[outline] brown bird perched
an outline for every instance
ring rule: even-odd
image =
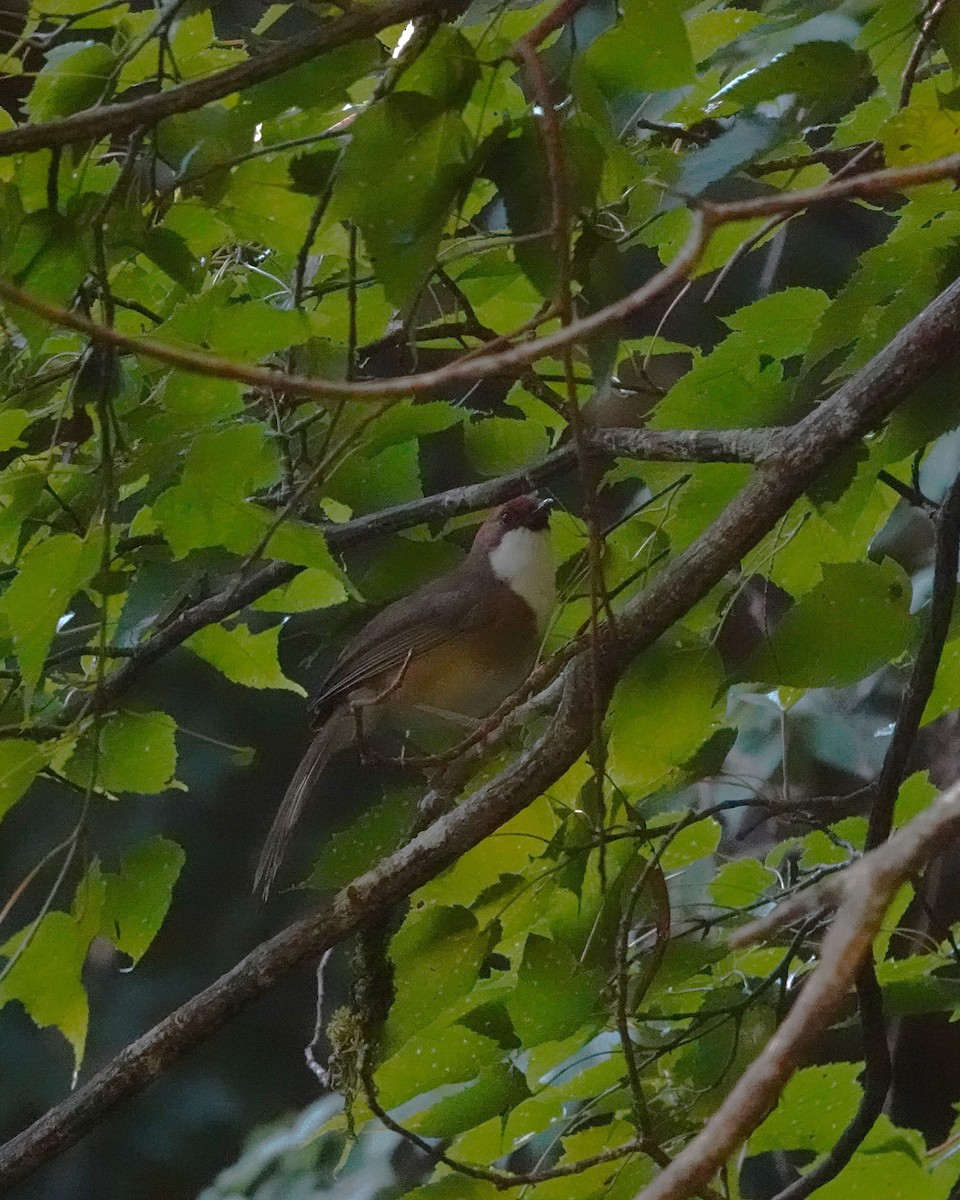
[[[555,574],[548,529],[551,501],[526,494],[501,505],[481,524],[466,560],[453,571],[386,607],[344,648],[310,707],[316,734],[289,785],[266,840],[253,885],[266,898],[297,819],[331,756],[355,740],[360,709],[365,730],[387,714],[406,714],[417,708],[477,718],[487,715],[526,679],[535,661],[555,600]]]

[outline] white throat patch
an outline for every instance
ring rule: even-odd
[[[535,615],[539,632],[543,633],[556,602],[555,571],[548,530],[536,531],[521,527],[507,531],[490,555],[490,566],[496,576],[504,582],[529,605]]]

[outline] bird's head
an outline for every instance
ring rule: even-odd
[[[470,557],[487,562],[494,576],[509,587],[526,602],[534,612],[539,628],[544,629],[555,604],[555,569],[550,543],[548,524],[552,501],[533,495],[521,495],[496,508],[477,531]]]

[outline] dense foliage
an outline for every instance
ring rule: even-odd
[[[960,704],[960,629],[951,620],[959,523],[947,504],[958,468],[956,370],[940,366],[853,449],[838,438],[834,459],[723,564],[685,601],[681,619],[653,643],[629,624],[638,605],[758,472],[778,472],[778,433],[828,404],[957,274],[960,8],[905,0],[763,0],[740,7],[673,0],[341,4],[138,3],[36,0],[6,36],[0,88],[0,378],[0,815],[42,794],[72,826],[6,882],[0,996],[68,1040],[79,1072],[91,1021],[83,968],[106,938],[126,966],[140,962],[177,899],[178,828],[121,847],[91,838],[91,815],[176,789],[181,732],[149,690],[157,660],[183,647],[240,688],[306,691],[317,676],[302,637],[329,652],[374,609],[459,560],[481,507],[536,483],[562,499],[552,524],[562,598],[544,648],[543,686],[580,650],[598,706],[588,741],[493,836],[463,840],[456,860],[391,911],[370,911],[355,956],[352,1001],[320,1022],[326,1078],[340,1092],[249,1153],[209,1194],[298,1196],[305,1177],[328,1195],[576,1198],[637,1196],[705,1123],[785,1017],[817,962],[823,923],[810,913],[763,944],[730,949],[728,935],[774,903],[839,871],[925,808],[957,771],[950,736]],[[951,911],[930,879],[902,887],[833,1036],[807,1057],[775,1108],[704,1194],[771,1194],[824,1160],[822,1196],[947,1198],[959,1176],[950,1141],[950,1106],[925,1123],[896,1089],[889,1111],[885,1022],[957,1009],[960,993]],[[384,766],[381,795],[317,851],[308,881],[317,905],[405,843],[442,756],[429,768]],[[465,795],[502,774],[554,721],[557,688],[456,780]],[[863,1130],[829,1161],[859,1106]]]

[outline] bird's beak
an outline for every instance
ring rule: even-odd
[[[553,498],[547,497],[540,500],[534,511],[536,516],[543,514],[548,516],[553,508],[555,503]]]

